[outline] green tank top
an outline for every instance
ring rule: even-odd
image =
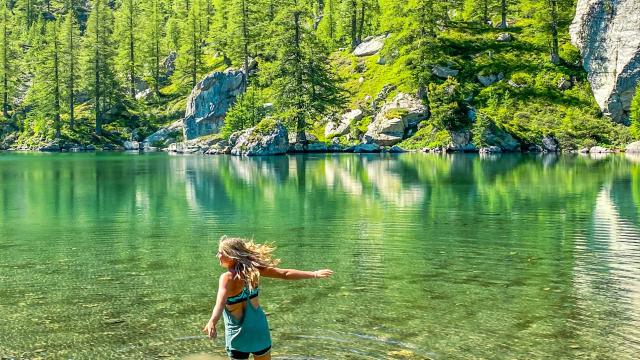
[[[225,307],[223,315],[225,326],[225,340],[227,350],[234,350],[244,352],[257,352],[265,349],[271,346],[271,340],[269,328],[266,315],[260,306],[254,307],[249,298],[247,298],[243,317],[239,322]]]

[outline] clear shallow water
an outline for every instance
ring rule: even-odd
[[[333,280],[292,282],[263,279],[261,300],[271,323],[275,359],[633,359],[640,353],[640,158],[611,156],[601,158],[510,155],[499,157],[480,157],[476,155],[438,156],[421,154],[383,155],[320,155],[246,159],[227,157],[107,154],[0,154],[0,357],[70,359],[104,359],[181,358],[198,352],[224,356],[222,339],[212,343],[198,336],[211,311],[220,270],[214,259],[218,238],[223,234],[246,236],[276,243],[285,267],[312,269],[329,267],[337,271]]]

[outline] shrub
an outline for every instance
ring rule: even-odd
[[[256,90],[251,89],[239,96],[234,104],[229,110],[225,118],[225,124],[221,131],[224,137],[230,136],[233,132],[256,126],[266,115],[266,113],[261,96]]]
[[[438,85],[433,83],[429,85],[429,96],[430,106],[432,114],[431,121],[437,128],[452,131],[463,129],[469,125],[469,121],[464,110],[461,97],[459,84],[454,78],[449,78],[442,84]]]
[[[632,101],[630,109],[630,119],[631,125],[630,130],[632,135],[636,140],[640,140],[640,81],[636,88],[635,95]]]
[[[511,81],[516,84],[519,85],[523,86],[527,86],[533,83],[533,78],[528,73],[522,72],[516,72],[511,75]]]

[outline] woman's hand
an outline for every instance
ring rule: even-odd
[[[212,318],[202,330],[202,332],[208,335],[209,339],[215,339],[217,336],[216,325],[213,321],[213,319]]]
[[[322,270],[318,270],[313,272],[314,274],[314,278],[327,278],[333,275],[333,271],[329,269],[324,269]]]

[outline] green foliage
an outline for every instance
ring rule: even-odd
[[[631,104],[630,111],[630,117],[631,127],[630,129],[633,136],[636,140],[640,140],[640,82],[636,88],[634,97]]]
[[[436,128],[451,131],[461,130],[469,125],[469,121],[464,110],[462,103],[459,83],[454,78],[449,78],[442,84],[431,84],[429,87],[429,97],[431,112],[431,121]]]
[[[429,149],[446,147],[451,141],[451,137],[447,131],[437,127],[433,123],[429,122],[425,126],[421,128],[411,137],[400,143],[399,146],[408,150],[416,150],[425,148],[429,148]]]
[[[226,138],[234,132],[255,126],[266,116],[266,111],[264,107],[262,99],[259,92],[252,88],[251,88],[245,93],[238,97],[235,103],[228,112],[225,118],[225,124],[221,132],[225,138]]]

